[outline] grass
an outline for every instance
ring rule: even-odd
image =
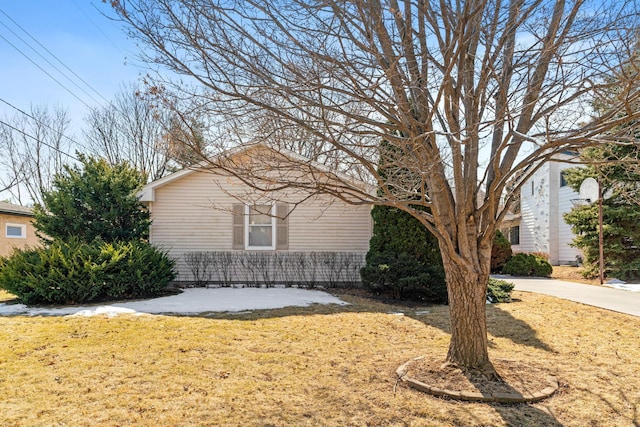
[[[3,302],[15,299],[15,296],[3,289],[0,289],[0,302]]]
[[[598,278],[588,279],[584,278],[582,274],[582,267],[564,266],[553,266],[553,270],[551,278],[559,280],[588,284],[593,285],[600,285]]]
[[[560,378],[561,390],[549,399],[534,405],[507,405],[457,402],[428,396],[396,383],[395,369],[409,359],[421,355],[444,358],[449,340],[447,308],[392,305],[352,295],[342,295],[350,306],[319,306],[262,311],[240,315],[217,314],[213,317],[130,316],[82,318],[70,317],[0,317],[0,426],[98,425],[177,426],[203,425],[220,426],[516,426],[632,426],[640,424],[640,319],[540,295],[514,292],[515,303],[487,306],[491,357],[518,361],[519,365],[541,367]]]

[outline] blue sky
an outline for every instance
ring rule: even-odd
[[[109,19],[101,14],[111,12],[110,8],[100,0],[0,0],[0,118],[20,114],[1,101],[6,101],[26,111],[33,105],[61,106],[67,110],[72,120],[72,134],[78,134],[88,106],[106,105],[120,89],[121,85],[136,81],[145,71],[137,59],[135,43],[127,38],[120,24]],[[50,74],[67,88],[57,83],[45,73]],[[58,59],[53,58],[38,43],[42,45]],[[54,66],[63,71],[64,75],[57,71]],[[55,66],[50,65],[40,54]],[[36,49],[37,53],[32,50],[29,45]]]

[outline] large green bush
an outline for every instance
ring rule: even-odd
[[[554,270],[547,260],[539,256],[531,254],[520,253],[515,255],[506,263],[502,269],[503,273],[515,276],[526,276],[549,277]]]
[[[81,242],[77,239],[71,239],[67,242],[56,241],[44,248],[15,251],[11,257],[0,262],[0,287],[16,295],[25,304],[69,304],[108,300],[157,296],[165,289],[169,281],[175,278],[174,266],[175,262],[164,252],[144,242],[127,242],[107,243],[95,241],[90,244]]]
[[[364,287],[371,292],[386,295],[398,299],[406,299],[439,303],[447,303],[447,291],[443,268],[423,263],[407,253],[394,254],[389,251],[374,257],[369,257],[366,266],[362,268],[360,272]]]
[[[377,294],[384,295],[399,299],[408,299],[438,303],[447,303],[447,292],[443,266],[437,240],[419,221],[408,213],[392,207],[377,206],[372,209],[374,225],[369,251],[366,256],[366,266],[361,269],[361,278],[365,289]]]
[[[444,270],[437,240],[418,220],[409,214],[396,208],[381,206],[377,206],[372,209],[374,224],[373,235],[370,241],[370,247],[366,257],[366,266],[361,269],[361,278],[365,289],[376,294],[387,295],[393,298],[414,300],[437,303],[447,303],[448,299]],[[511,246],[508,240],[498,231],[495,238],[492,253],[492,269],[499,270],[511,256]]]

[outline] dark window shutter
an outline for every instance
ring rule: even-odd
[[[288,217],[289,209],[287,204],[276,204],[276,250],[288,250],[289,246],[288,231]]]
[[[243,204],[233,204],[232,211],[233,209],[233,244],[232,246],[234,250],[242,250],[245,248],[244,243],[244,208],[245,208]]]

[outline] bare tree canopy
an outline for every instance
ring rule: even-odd
[[[7,118],[0,123],[0,149],[3,153],[0,157],[0,193],[4,192],[16,202],[22,205],[33,203],[42,203],[42,192],[51,188],[55,174],[62,170],[64,164],[74,160],[68,153],[73,142],[65,134],[69,125],[67,112],[60,108],[37,107],[32,106],[28,112],[21,112],[12,117]]]
[[[169,112],[161,108],[155,108],[141,96],[140,91],[135,85],[124,86],[109,105],[92,108],[85,117],[86,128],[84,134],[87,143],[93,154],[104,158],[112,165],[127,161],[151,180],[159,179],[169,172],[169,159],[166,147],[163,143]]]
[[[445,267],[451,313],[452,335],[447,361],[466,367],[480,367],[490,372],[484,307],[492,239],[506,208],[500,202],[507,182],[527,166],[529,175],[552,154],[616,139],[615,126],[638,116],[632,107],[639,94],[633,84],[639,70],[629,65],[636,49],[638,16],[634,1],[487,0],[483,1],[279,0],[112,0],[115,11],[147,49],[146,59],[184,76],[184,81],[159,80],[154,83],[159,95],[178,95],[211,115],[211,140],[226,148],[265,139],[279,147],[278,135],[308,139],[316,160],[337,172],[357,173],[374,183],[378,191],[366,195],[336,173],[334,189],[323,180],[321,191],[348,193],[355,202],[396,206],[416,216],[438,239]],[[317,182],[303,179],[303,174],[282,174],[279,184],[313,189]],[[247,182],[274,183],[273,176],[265,177],[244,167],[227,171],[245,178]],[[613,85],[618,88],[609,109],[594,117],[591,105],[609,94]],[[384,174],[379,172],[379,146],[385,140]]]

